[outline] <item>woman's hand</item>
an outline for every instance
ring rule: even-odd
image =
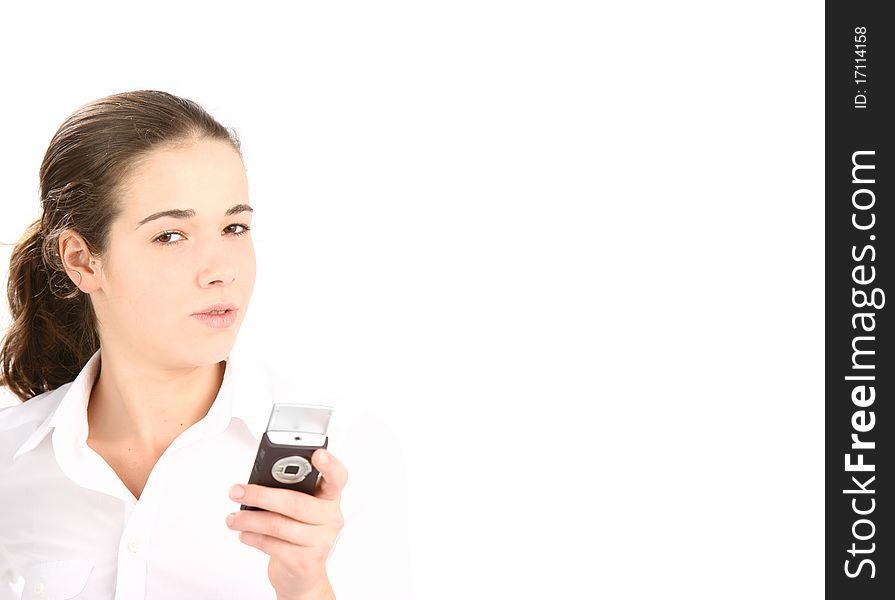
[[[280,600],[295,600],[335,598],[325,570],[327,558],[344,523],[340,507],[341,493],[347,481],[347,469],[332,454],[321,448],[313,453],[311,462],[320,473],[314,497],[298,491],[255,485],[236,485],[231,488],[230,497],[246,505],[264,509],[269,512],[240,510],[227,517],[227,527],[240,531],[239,538],[245,544],[258,548],[270,556],[268,576]],[[239,496],[239,488],[245,491]]]

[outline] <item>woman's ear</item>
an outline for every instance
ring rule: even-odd
[[[75,285],[83,292],[89,294],[100,287],[98,261],[91,254],[86,243],[77,231],[70,229],[59,235],[59,253],[63,266]]]

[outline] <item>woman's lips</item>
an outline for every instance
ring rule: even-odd
[[[235,323],[237,316],[237,309],[229,309],[221,314],[198,313],[191,315],[205,325],[212,328],[227,328],[231,326]]]

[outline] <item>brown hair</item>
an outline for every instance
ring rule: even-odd
[[[64,268],[59,251],[59,235],[70,228],[80,233],[92,255],[101,256],[107,250],[110,225],[120,213],[120,195],[132,169],[152,151],[187,144],[200,139],[218,139],[228,142],[242,156],[239,139],[234,129],[224,127],[195,102],[162,91],[142,90],[111,95],[84,105],[66,119],[51,140],[39,171],[42,216],[28,227],[11,254],[7,292],[12,321],[0,349],[0,382],[23,401],[73,380],[99,346],[95,315],[90,299],[75,286]]]

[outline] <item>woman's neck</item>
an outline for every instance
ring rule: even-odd
[[[203,418],[208,412],[216,397],[221,385],[226,364],[222,362],[207,366],[178,369],[163,368],[157,365],[141,364],[136,368],[130,360],[119,361],[101,350],[99,372],[90,395],[88,406],[89,438],[110,447],[122,446],[142,453],[159,456],[179,434]]]

